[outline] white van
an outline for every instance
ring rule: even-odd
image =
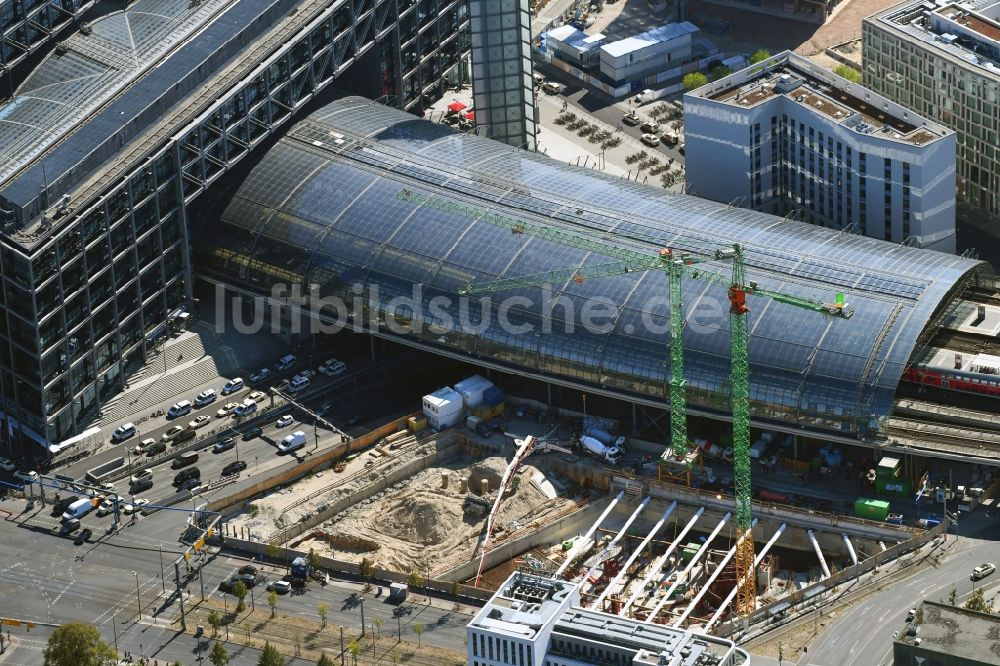
[[[244,417],[257,411],[257,403],[253,400],[245,399],[243,403],[236,407],[233,413],[237,416]]]
[[[188,400],[183,400],[176,403],[169,408],[167,415],[169,418],[174,418],[186,415],[192,410],[193,404]]]
[[[66,510],[62,515],[62,520],[67,521],[80,518],[82,517],[94,509],[91,499],[85,498],[76,501],[69,505]]]
[[[277,363],[275,367],[280,372],[286,370],[294,365],[297,359],[294,355],[288,354],[280,359]]]
[[[304,431],[296,431],[282,439],[282,441],[278,446],[279,453],[287,453],[298,449],[304,446],[306,442],[306,436]]]
[[[295,393],[309,386],[311,380],[307,377],[296,376],[298,377],[293,378],[289,384],[287,391],[289,393]]]

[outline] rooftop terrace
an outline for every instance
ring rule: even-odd
[[[942,652],[953,658],[962,658],[979,663],[1000,664],[1000,644],[996,641],[1000,632],[1000,617],[972,611],[943,603],[923,601],[913,622],[897,637],[896,642],[908,645],[918,644],[923,648]]]
[[[713,100],[746,108],[750,108],[780,96],[836,121],[860,133],[876,135],[881,138],[916,145],[924,145],[950,133],[948,129],[905,110],[879,95],[813,65],[804,58],[786,52],[723,78],[692,93]]]

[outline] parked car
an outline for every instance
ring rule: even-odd
[[[634,112],[630,112],[625,115],[622,120],[623,123],[629,126],[636,126],[640,124],[641,120],[640,116]]]
[[[257,402],[247,399],[235,409],[233,413],[235,416],[244,417],[249,415],[257,411]]]
[[[243,378],[237,377],[228,381],[222,388],[222,395],[228,395],[244,388],[244,383]]]
[[[281,372],[290,368],[296,363],[296,358],[293,354],[289,354],[284,356],[277,362],[275,367],[278,372]]]
[[[994,564],[990,563],[984,563],[974,568],[970,576],[970,580],[977,581],[982,579],[994,573],[996,569]]]
[[[200,469],[195,467],[180,472],[175,475],[173,482],[173,486],[179,486],[191,479],[200,479]]]
[[[677,145],[679,141],[678,136],[670,132],[662,134],[660,138],[661,142],[669,147],[673,147]]]
[[[255,576],[258,574],[257,568],[252,565],[242,565],[238,571],[239,574],[249,574]]]
[[[130,492],[134,493],[147,490],[153,487],[153,477],[150,475],[131,481],[129,486]]]
[[[114,443],[119,443],[128,439],[136,435],[138,431],[134,423],[128,422],[120,425],[115,429],[111,437],[111,441]]]
[[[240,403],[234,402],[227,403],[216,412],[216,418],[223,418],[227,417],[238,407]]]
[[[542,86],[543,91],[549,94],[557,94],[561,92],[563,88],[560,84],[553,82],[545,82]]]
[[[309,386],[311,380],[307,377],[296,377],[291,380],[287,389],[287,393],[295,393],[304,389]]]
[[[310,379],[315,376],[316,372],[306,369],[308,370],[303,370],[298,373],[292,378],[292,382],[303,379]]]
[[[191,427],[184,427],[172,437],[172,444],[176,446],[183,442],[187,441],[194,438],[197,432]]]
[[[13,471],[16,469],[16,465],[10,460],[6,458],[0,458],[0,469],[7,471]]]
[[[15,478],[26,482],[33,483],[37,482],[39,479],[37,472],[33,471],[18,470],[14,474]]]
[[[652,147],[657,147],[660,145],[660,141],[659,136],[655,134],[651,134],[647,133],[642,135],[641,139],[642,143]]]
[[[336,358],[331,358],[324,362],[318,369],[320,373],[330,377],[343,373],[347,368],[346,363]]]
[[[183,400],[174,404],[168,409],[167,416],[170,418],[175,418],[186,415],[192,410],[193,406],[192,402],[187,400]]]
[[[188,427],[193,429],[197,429],[207,425],[210,420],[210,417],[206,415],[199,415],[189,422]]]
[[[247,462],[241,460],[232,462],[226,465],[221,472],[221,477],[229,476],[240,473],[247,468]]]
[[[249,380],[252,383],[256,383],[261,382],[269,378],[272,374],[270,369],[266,368],[263,368],[250,375]]]
[[[252,391],[247,397],[247,399],[252,400],[258,402],[266,398],[266,394],[262,391]]]
[[[185,466],[193,464],[199,460],[199,454],[195,451],[190,451],[179,454],[172,462],[171,467],[177,469]]]
[[[85,528],[78,533],[74,540],[74,545],[81,545],[86,542],[91,538],[93,533],[91,529]]]
[[[283,415],[277,419],[276,424],[275,422],[276,427],[281,428],[291,425],[294,421],[293,417],[290,415]]]
[[[125,498],[120,496],[115,496],[104,499],[97,509],[97,516],[103,516],[113,512],[116,504],[118,505],[120,511],[122,506],[127,502]]]
[[[227,437],[223,439],[216,442],[212,449],[212,453],[220,453],[233,448],[236,446],[236,442],[235,438],[231,437]]]
[[[659,123],[646,122],[641,125],[640,129],[643,133],[658,134],[660,131],[660,127]]]
[[[148,469],[142,469],[133,474],[130,478],[130,482],[134,484],[136,482],[146,478],[153,478],[153,470],[146,468]]]
[[[194,404],[199,407],[206,405],[216,400],[217,394],[215,390],[210,388],[203,391],[198,394],[195,399]]]
[[[262,435],[263,432],[261,427],[257,426],[254,426],[244,431],[241,437],[243,441],[248,441],[256,438]]]
[[[139,444],[134,447],[132,453],[136,455],[141,455],[147,452],[150,447],[156,443],[156,440],[152,438],[147,438],[142,440]]]

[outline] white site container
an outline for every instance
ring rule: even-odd
[[[428,395],[424,396],[422,401],[424,414],[427,418],[429,427],[440,430],[453,426],[461,421],[464,411],[463,399],[461,395],[449,387],[444,387]]]
[[[492,382],[478,375],[474,375],[455,384],[453,389],[462,396],[466,408],[469,409],[480,406],[483,401],[483,395],[486,390],[493,386]]]

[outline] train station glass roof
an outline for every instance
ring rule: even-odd
[[[758,421],[779,420],[809,429],[862,437],[876,434],[885,427],[898,381],[922,330],[957,286],[987,265],[972,260],[842,233],[618,179],[425,121],[359,97],[344,97],[300,122],[255,166],[225,210],[220,224],[206,225],[195,240],[201,273],[255,293],[268,294],[275,284],[317,285],[317,294],[344,304],[326,306],[323,312],[377,320],[372,332],[418,340],[429,348],[453,352],[564,381],[667,404],[669,369],[668,284],[664,272],[651,271],[553,284],[551,290],[527,286],[483,296],[457,296],[466,284],[609,262],[614,258],[508,230],[483,219],[519,220],[592,236],[608,244],[653,255],[666,246],[704,258],[739,241],[745,252],[747,279],[768,290],[828,303],[841,291],[856,314],[845,320],[757,296],[749,296],[752,416]],[[708,274],[730,276],[731,262],[711,260],[698,265],[683,281],[685,369],[688,403],[709,412],[728,413],[730,333],[726,285],[704,280]]]

